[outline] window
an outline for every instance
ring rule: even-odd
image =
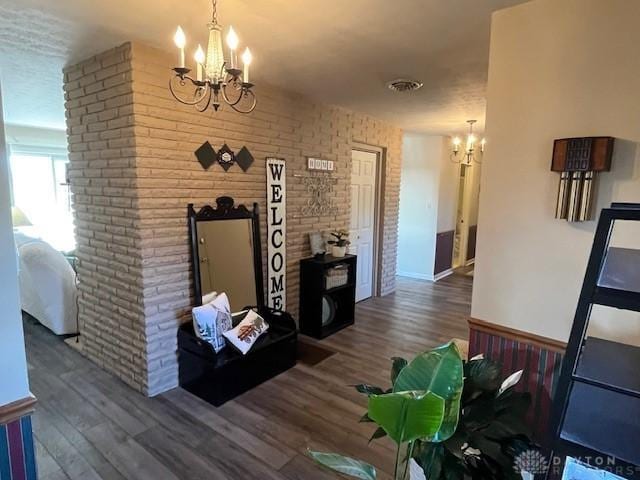
[[[75,246],[69,187],[66,180],[66,165],[68,161],[66,151],[59,149],[35,147],[31,148],[22,146],[10,145],[10,165],[12,184],[12,203],[24,212],[33,226],[25,228],[25,233],[40,237],[56,248],[63,251],[73,250]]]

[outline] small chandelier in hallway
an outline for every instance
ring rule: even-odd
[[[239,40],[233,28],[229,27],[226,40],[229,51],[229,63],[224,58],[222,35],[222,27],[217,20],[217,0],[212,0],[212,20],[208,24],[209,34],[206,55],[200,44],[195,52],[194,59],[196,63],[196,78],[189,76],[191,69],[186,67],[184,48],[186,44],[186,38],[182,29],[179,25],[174,36],[174,41],[179,50],[179,64],[173,68],[175,75],[169,80],[169,89],[174,98],[183,104],[192,105],[200,112],[206,111],[210,106],[216,111],[220,108],[222,100],[238,113],[251,113],[256,107],[256,97],[252,90],[253,84],[249,82],[249,66],[252,60],[251,51],[247,47],[242,55],[243,69],[239,68],[236,52]],[[177,93],[180,89],[192,91],[187,95]]]
[[[464,151],[461,152],[461,147],[462,141],[460,137],[454,137],[452,144],[452,151],[450,157],[453,162],[468,165],[472,165],[472,161],[480,164],[484,152],[486,141],[483,137],[479,143],[479,147],[477,146],[478,142],[478,138],[473,132],[473,126],[478,120],[467,120],[469,127],[469,133],[467,134]]]

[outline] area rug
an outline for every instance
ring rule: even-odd
[[[328,358],[337,353],[337,352],[300,339],[298,341],[298,352],[297,359],[302,363],[311,366],[317,365]]]

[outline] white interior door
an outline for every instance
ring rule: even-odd
[[[352,150],[351,198],[351,214],[350,235],[351,245],[350,252],[357,255],[357,274],[356,301],[360,301],[372,296],[374,292],[374,272],[376,209],[376,183],[378,153]]]

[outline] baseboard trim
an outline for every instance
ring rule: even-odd
[[[496,335],[523,343],[528,343],[553,352],[564,354],[567,346],[566,342],[564,342],[513,328],[474,318],[470,318],[468,322],[470,329],[473,329],[491,334]]]
[[[443,271],[435,275],[433,280],[436,281],[437,281],[450,275],[454,273],[454,269],[453,268],[449,268],[449,269]]]
[[[37,401],[34,395],[29,395],[29,396],[15,401],[2,406],[0,406],[0,425],[4,425],[12,422],[22,417],[33,413]]]
[[[397,276],[407,277],[410,278],[423,280],[434,281],[434,277],[432,275],[424,274],[413,272],[402,271],[398,271]]]

